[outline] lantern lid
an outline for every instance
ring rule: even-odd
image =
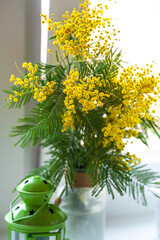
[[[53,186],[50,181],[41,176],[37,175],[33,175],[33,176],[28,177],[23,180],[16,188],[18,192],[47,192],[52,190],[53,188]]]
[[[5,219],[12,229],[14,229],[18,231],[22,231],[28,232],[32,231],[33,232],[37,232],[49,231],[57,229],[63,226],[64,225],[67,218],[66,214],[62,211],[56,206],[50,203],[48,203],[41,207],[32,206],[29,206],[23,202],[19,202],[12,210],[12,215],[10,210],[5,216]]]

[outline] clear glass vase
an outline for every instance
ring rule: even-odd
[[[60,206],[63,211],[67,214],[68,218],[66,224],[66,237],[70,240],[104,240],[105,230],[105,213],[106,197],[106,193],[105,191],[101,192],[99,196],[95,197],[91,195],[92,189],[89,187],[84,187],[82,188],[74,188],[73,191],[69,189],[68,195],[64,197]]]

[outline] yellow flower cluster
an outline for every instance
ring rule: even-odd
[[[30,63],[24,62],[22,65],[22,67],[27,69],[28,70],[28,74],[22,78],[15,78],[14,74],[13,76],[12,74],[10,80],[12,83],[13,81],[15,86],[21,86],[21,88],[20,93],[17,89],[17,91],[14,91],[14,94],[10,94],[10,104],[12,101],[17,102],[19,98],[23,96],[24,94],[29,92],[33,93],[33,98],[38,100],[36,101],[40,102],[44,101],[48,98],[46,97],[49,96],[54,92],[55,84],[57,83],[53,81],[49,82],[48,82],[44,85],[43,86],[39,80],[39,76],[36,76],[38,65],[36,64],[33,66],[31,62]],[[22,76],[24,75],[21,72]]]
[[[62,116],[63,129],[60,131],[65,132],[68,128],[69,125],[73,130],[75,130],[74,121],[74,120],[73,116],[72,116],[70,111],[66,111],[68,112],[64,113],[63,118]]]
[[[129,139],[133,136],[138,137],[137,125],[142,121],[142,118],[146,118],[149,120],[154,120],[149,111],[152,105],[157,101],[160,90],[159,83],[160,85],[159,77],[154,77],[151,70],[148,68],[141,68],[132,66],[125,69],[115,77],[112,80],[112,84],[107,85],[107,82],[99,77],[95,77],[80,79],[77,69],[71,70],[67,78],[63,83],[64,87],[63,93],[66,95],[64,103],[67,110],[63,117],[63,127],[62,132],[66,131],[69,126],[73,129],[75,129],[74,123],[74,119],[76,119],[76,111],[77,107],[81,111],[87,113],[92,110],[106,105],[107,112],[103,112],[106,126],[101,129],[104,135],[103,142],[103,147],[108,147],[110,143],[114,141],[118,150],[122,151],[127,143],[123,140]],[[136,165],[141,161],[135,156],[128,155],[128,161],[125,156],[121,158],[123,162],[130,171],[132,162]],[[118,98],[119,104],[115,106],[107,106],[110,97]]]
[[[116,36],[117,32],[113,25],[110,18],[103,18],[103,9],[102,4],[97,4],[97,7],[91,10],[89,7],[90,3],[86,0],[82,3],[81,3],[79,7],[80,11],[79,11],[74,8],[71,14],[67,11],[65,13],[62,17],[62,22],[53,22],[53,17],[49,19],[46,18],[46,15],[40,14],[43,18],[42,23],[47,22],[48,24],[48,30],[54,31],[56,39],[53,43],[59,45],[62,50],[64,51],[64,55],[69,54],[73,54],[73,56],[81,56],[85,60],[92,57],[96,57],[101,54],[103,55],[107,54],[110,47],[114,44],[114,40],[116,40]],[[108,7],[106,4],[106,10]]]
[[[141,158],[138,158],[135,154],[131,154],[128,152],[124,155],[122,154],[120,150],[116,149],[116,147],[115,146],[114,152],[111,153],[108,157],[109,160],[110,158],[110,161],[115,163],[120,167],[122,171],[126,171],[126,169],[129,171],[131,171],[133,164],[136,165],[141,162]],[[99,168],[103,167],[103,164],[105,167],[106,161],[105,163],[105,159],[96,158],[93,162],[92,160],[92,164],[95,165]],[[96,150],[95,153],[96,155]]]
[[[111,141],[115,141],[118,148],[122,150],[126,144],[123,141],[124,138],[129,138],[133,136],[138,137],[138,132],[134,129],[142,120],[142,118],[146,118],[150,120],[155,120],[150,116],[149,111],[152,105],[156,102],[158,98],[157,96],[160,92],[159,84],[160,82],[158,78],[153,76],[151,70],[143,68],[139,69],[138,67],[131,66],[131,67],[123,70],[123,72],[113,81],[117,82],[117,85],[121,86],[122,102],[119,106],[115,107],[110,107],[108,112],[110,113],[106,118],[106,126],[102,130],[104,134],[104,146],[107,146]]]
[[[128,151],[123,157],[122,153],[120,157],[119,154],[112,154],[110,157],[112,161],[116,162],[119,167],[122,167],[120,168],[124,171],[126,170],[126,166],[128,170],[131,171],[133,164],[136,165],[141,162],[141,158],[139,158],[134,154],[130,154]]]
[[[100,77],[95,77],[89,78],[79,79],[79,74],[76,68],[75,71],[73,70],[70,71],[69,74],[63,84],[65,87],[63,91],[66,95],[64,103],[67,109],[67,111],[64,116],[63,119],[63,131],[67,130],[67,127],[70,126],[73,128],[74,124],[73,118],[73,114],[76,114],[76,105],[83,112],[87,113],[97,107],[102,107],[103,105],[102,100],[107,95],[100,91],[101,86],[102,88],[103,82],[105,80],[100,80]]]

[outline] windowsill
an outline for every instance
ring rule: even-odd
[[[150,215],[138,215],[130,217],[115,218],[111,219],[107,219],[107,223],[106,235],[105,240],[153,240],[158,240],[158,231],[155,220],[154,215],[148,214]]]
[[[147,214],[149,215],[143,214],[145,215],[138,215],[130,217],[121,217],[109,219],[107,219],[106,228],[105,240],[154,240],[158,240],[158,230],[156,224],[155,219],[153,214]],[[0,239],[6,240],[8,239],[7,234],[8,233],[0,233]]]

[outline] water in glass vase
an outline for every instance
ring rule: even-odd
[[[66,237],[70,239],[71,240],[104,240],[105,224],[105,210],[106,196],[106,192],[104,191],[98,196],[97,197],[91,196],[92,189],[88,187],[86,188],[74,188],[74,190],[69,190],[69,192],[67,196],[65,196],[60,207],[67,214],[68,218],[66,224]]]

